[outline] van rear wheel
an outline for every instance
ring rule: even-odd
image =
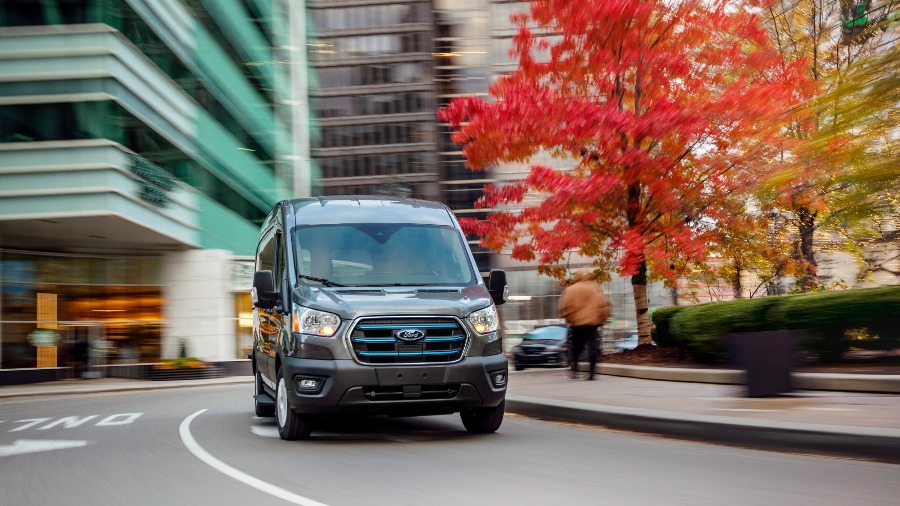
[[[500,404],[495,407],[485,408],[480,408],[462,411],[460,414],[462,422],[468,432],[473,433],[492,433],[499,429],[502,423],[505,410],[505,398]]]
[[[300,415],[293,411],[289,404],[287,397],[287,387],[280,369],[277,375],[276,406],[276,417],[277,425],[280,437],[284,440],[304,440],[309,439],[311,432],[311,421],[309,417]]]

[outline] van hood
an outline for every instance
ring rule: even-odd
[[[489,306],[492,302],[489,293],[484,285],[479,284],[465,287],[335,287],[327,288],[300,286],[293,291],[292,298],[294,303],[314,309],[334,313],[346,321],[366,316],[409,315],[419,315],[436,316],[449,315],[464,319],[473,311]]]

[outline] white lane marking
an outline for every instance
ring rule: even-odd
[[[10,445],[0,446],[0,457],[23,454],[79,447],[83,447],[87,445],[88,441],[64,440],[34,440],[20,439]]]
[[[806,407],[800,407],[799,409],[809,410],[816,411],[856,411],[855,409],[849,408],[827,407],[821,407],[810,406]]]
[[[192,454],[200,460],[220,472],[234,479],[268,494],[302,506],[327,506],[324,504],[293,493],[249,475],[219,460],[204,449],[193,437],[190,431],[190,424],[192,420],[207,410],[203,409],[185,418],[180,425],[179,434],[183,443]]]
[[[75,428],[97,417],[99,415],[93,415],[83,418],[79,419],[78,417],[74,416],[59,419],[38,429],[39,430],[48,430],[58,425],[64,425],[65,428]]]
[[[58,419],[35,430],[47,430],[61,425],[66,429],[76,428],[98,417],[100,415],[90,415],[83,418],[76,416],[70,416]],[[128,425],[132,423],[144,413],[121,413],[108,416],[95,424],[96,427]],[[32,428],[45,422],[52,420],[51,418],[37,418],[31,419],[16,420],[10,423],[21,424],[21,426],[8,430],[7,432],[17,432]]]
[[[8,432],[14,432],[21,431],[27,429],[31,427],[50,420],[50,418],[39,418],[35,419],[29,419],[19,420],[13,423],[31,422],[32,423],[27,423],[17,428],[9,430]]]
[[[276,427],[251,426],[251,432],[258,436],[274,438],[281,438]]]
[[[97,423],[96,426],[107,426],[124,425],[129,424],[133,422],[144,413],[124,413],[122,414],[117,414],[109,416]]]

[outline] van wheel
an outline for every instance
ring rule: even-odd
[[[284,440],[304,440],[309,439],[311,432],[311,421],[309,417],[299,415],[289,406],[286,384],[280,369],[277,375],[276,408],[276,417],[277,425],[280,437]]]
[[[254,382],[255,386],[255,395],[254,399],[255,409],[255,413],[257,417],[271,417],[275,416],[275,404],[265,404],[260,402],[260,396],[268,396],[264,389],[261,377],[261,374],[257,368],[255,374],[255,378]]]
[[[514,366],[514,367],[516,371],[520,371],[524,370],[524,366],[521,365],[517,363]]]
[[[495,407],[487,408],[480,408],[462,411],[460,414],[463,424],[468,432],[473,433],[492,433],[499,429],[502,423],[505,409],[505,398],[500,404]]]

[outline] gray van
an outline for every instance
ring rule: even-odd
[[[252,292],[254,345],[251,356],[255,378],[255,409],[257,416],[275,416],[282,440],[309,439],[313,423],[320,423],[323,415],[345,414],[411,416],[459,412],[466,430],[477,433],[494,432],[502,425],[509,365],[503,351],[496,305],[506,302],[506,276],[503,270],[493,269],[485,280],[481,277],[455,216],[443,204],[411,199],[364,196],[294,199],[276,204],[261,228]]]

